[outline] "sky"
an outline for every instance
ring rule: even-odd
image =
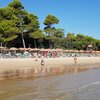
[[[53,25],[57,28],[61,28],[65,30],[65,35],[69,32],[77,34],[80,33],[86,35],[91,36],[97,39],[100,39],[100,0],[20,0],[22,3],[25,9],[30,13],[32,13],[38,16],[39,18],[40,24],[40,28],[43,29],[44,27],[43,22],[48,14],[51,14],[55,16],[60,20],[59,24],[55,25]],[[0,8],[3,7],[7,6],[9,3],[13,1],[14,0],[0,0]]]

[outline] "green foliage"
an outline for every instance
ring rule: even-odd
[[[88,45],[92,44],[93,46],[94,51],[97,47],[98,49],[98,45],[97,41],[99,40],[97,40],[92,37],[83,35],[84,34],[80,34],[80,33],[75,36],[73,33],[68,33],[64,41],[66,41],[64,43],[64,47],[70,49],[75,49],[82,50],[86,50]]]
[[[46,18],[44,22],[44,25],[51,26],[53,24],[58,24],[59,22],[59,20],[54,16],[49,14]]]
[[[33,32],[38,30],[39,28],[39,24],[38,17],[36,15],[30,14],[24,9],[24,7],[20,1],[21,0],[14,0],[14,1],[10,3],[7,7],[3,8],[0,8],[0,39],[1,37],[0,41],[3,42],[7,42],[12,41],[16,38],[19,38],[24,30],[28,30],[27,35],[28,37],[29,33],[33,33]]]
[[[58,38],[64,38],[64,29],[58,28],[59,29],[55,29],[54,36]]]
[[[27,16],[27,20],[25,19],[24,18],[25,22],[26,26],[27,24],[26,28],[31,32],[33,32],[39,29],[39,24],[38,17],[32,14],[30,14]]]
[[[67,33],[66,38],[64,35],[64,29],[60,28],[56,28],[54,25],[59,23],[59,19],[55,16],[50,14],[46,16],[46,17],[43,23],[45,26],[43,32],[40,28],[40,24],[38,20],[38,16],[34,15],[36,14],[28,13],[24,8],[24,7],[20,1],[21,0],[13,0],[7,7],[1,8],[0,9],[0,42],[6,43],[10,45],[8,46],[15,46],[19,47],[23,45],[21,45],[22,39],[22,34],[23,36],[23,40],[25,37],[26,46],[27,48],[30,43],[32,46],[33,47],[40,47],[49,48],[47,47],[56,48],[73,49],[86,50],[87,46],[92,43],[94,51],[95,50],[100,50],[100,40],[94,39],[93,37],[87,36],[84,35],[80,33],[76,35],[73,33]],[[25,32],[26,29],[26,34]]]
[[[11,35],[13,36],[5,37],[7,38],[3,37],[1,38],[1,42],[5,42],[3,43],[8,42],[18,37],[16,36],[18,35]]]
[[[9,6],[15,9],[23,9],[24,8],[21,2],[19,1],[21,0],[15,0],[8,5]]]
[[[32,38],[39,39],[43,39],[45,36],[42,30],[39,29],[30,34],[31,39]]]
[[[68,39],[66,40],[70,40],[74,41],[76,37],[75,37],[74,33],[68,33],[66,37]]]
[[[8,42],[14,39],[16,39],[14,38],[18,36],[16,34],[20,33],[19,32],[18,28],[16,27],[16,23],[12,20],[3,20],[2,22],[1,20],[0,26],[0,30],[1,38],[2,42]]]
[[[2,17],[5,19],[9,20],[14,19],[14,12],[13,8],[9,7],[7,7],[1,10],[3,11],[0,12],[0,16],[2,13]]]
[[[49,42],[49,47],[53,47],[54,48],[56,44],[56,42],[54,42],[58,39],[56,38],[62,38],[64,34],[63,29],[59,29],[61,28],[57,29],[54,27],[52,27],[52,25],[57,24],[59,23],[59,19],[52,15],[48,15],[44,21],[44,25],[46,26],[44,29],[45,33],[47,34],[46,37],[46,38]],[[55,45],[54,46],[54,44],[55,44]]]

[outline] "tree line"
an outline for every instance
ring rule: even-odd
[[[48,14],[44,20],[43,25],[44,23],[44,29],[40,29],[40,23],[38,19],[40,18],[34,14],[30,13],[24,9],[24,7],[20,1],[21,0],[14,0],[14,1],[8,4],[9,5],[3,8],[0,8],[0,40],[1,46],[12,47],[18,47],[16,48],[22,47],[43,48],[56,48],[71,49],[86,50],[87,46],[87,45],[92,44],[94,48],[94,50],[100,50],[100,40],[98,40],[92,37],[88,36],[86,36],[80,33],[75,35],[74,33],[67,33],[67,35],[65,35],[64,29],[60,28],[55,28],[56,24],[59,24],[59,19],[55,16],[51,14]]]

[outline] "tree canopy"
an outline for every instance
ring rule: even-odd
[[[44,26],[44,27],[42,30],[40,27],[39,17],[36,15],[32,13],[30,13],[26,10],[25,9],[23,5],[20,1],[21,0],[13,0],[13,2],[9,3],[8,6],[4,7],[5,8],[0,8],[0,42],[4,45],[6,44],[7,47],[11,47],[13,46],[18,47],[22,47],[24,42],[25,47],[29,47],[29,45],[30,43],[32,48],[36,47],[51,48],[56,48],[71,49],[86,50],[87,46],[92,43],[94,51],[95,50],[100,50],[100,40],[94,38],[90,36],[86,36],[80,33],[77,34],[69,32],[67,33],[65,33],[64,29],[57,27],[56,28],[56,24],[61,24],[58,22],[60,22],[58,18],[55,15],[49,14],[46,16],[43,22]]]

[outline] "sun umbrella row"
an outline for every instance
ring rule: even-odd
[[[36,48],[17,48],[13,47],[9,48],[4,47],[0,47],[0,50],[9,51],[19,51],[17,50],[22,51],[62,51],[62,49],[48,49],[40,48],[42,49]]]
[[[14,47],[8,48],[4,47],[0,47],[0,50],[5,51],[41,51],[54,52],[52,51],[57,52],[64,52],[77,53],[90,53],[90,51],[78,50],[70,50],[56,49],[48,49],[40,48],[42,49],[36,48],[18,48]],[[100,51],[91,51],[91,53],[99,53],[100,55]]]

